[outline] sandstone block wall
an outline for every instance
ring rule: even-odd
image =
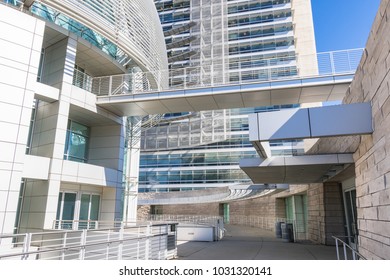
[[[390,259],[390,113],[390,36],[390,4],[388,0],[382,0],[367,43],[365,52],[354,80],[344,100],[345,103],[360,102],[370,102],[372,106],[372,114],[374,131],[372,135],[361,137],[360,145],[354,155],[355,162],[359,243],[359,252],[369,259]]]

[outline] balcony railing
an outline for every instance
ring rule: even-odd
[[[126,226],[101,229],[65,230],[46,232],[5,235],[0,235],[0,260],[7,259],[34,260],[114,260],[141,260],[153,259],[158,260],[171,259],[177,257],[176,236],[176,223],[158,223],[139,226]]]
[[[303,78],[320,77],[332,75],[353,75],[359,65],[360,59],[363,53],[363,49],[359,49],[343,50],[330,52],[326,52],[309,55],[275,58],[262,60],[258,60],[247,68],[241,66],[246,62],[235,62],[230,64],[220,65],[204,65],[161,71],[157,73],[147,72],[137,72],[133,73],[93,78],[91,92],[99,96],[143,94],[143,93],[184,89],[221,86],[249,84],[255,82],[265,82]],[[169,77],[170,81],[170,85],[165,87],[157,86],[149,83],[149,79],[156,76],[163,77]],[[300,69],[309,69],[307,73],[300,72]]]
[[[73,78],[72,84],[78,87],[88,91],[91,92],[92,90],[92,84],[93,78],[89,75],[77,69],[74,69]]]

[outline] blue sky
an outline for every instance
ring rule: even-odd
[[[358,48],[364,47],[375,16],[379,6],[380,0],[311,0],[312,5],[314,25],[316,37],[317,52],[322,52],[336,50]]]

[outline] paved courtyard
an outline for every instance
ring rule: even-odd
[[[282,239],[274,238],[276,233],[256,228],[231,225],[226,225],[226,235],[221,241],[215,242],[178,242],[178,259],[181,260],[336,260],[336,250],[334,246],[328,246],[305,243],[290,243],[286,242]]]

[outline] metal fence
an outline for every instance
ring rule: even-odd
[[[138,226],[124,226],[117,228],[73,230],[30,233],[21,234],[3,235],[0,236],[0,260],[9,259],[32,260],[141,260],[146,260],[150,259],[157,260],[171,259],[177,257],[176,234],[176,223],[160,223]]]

